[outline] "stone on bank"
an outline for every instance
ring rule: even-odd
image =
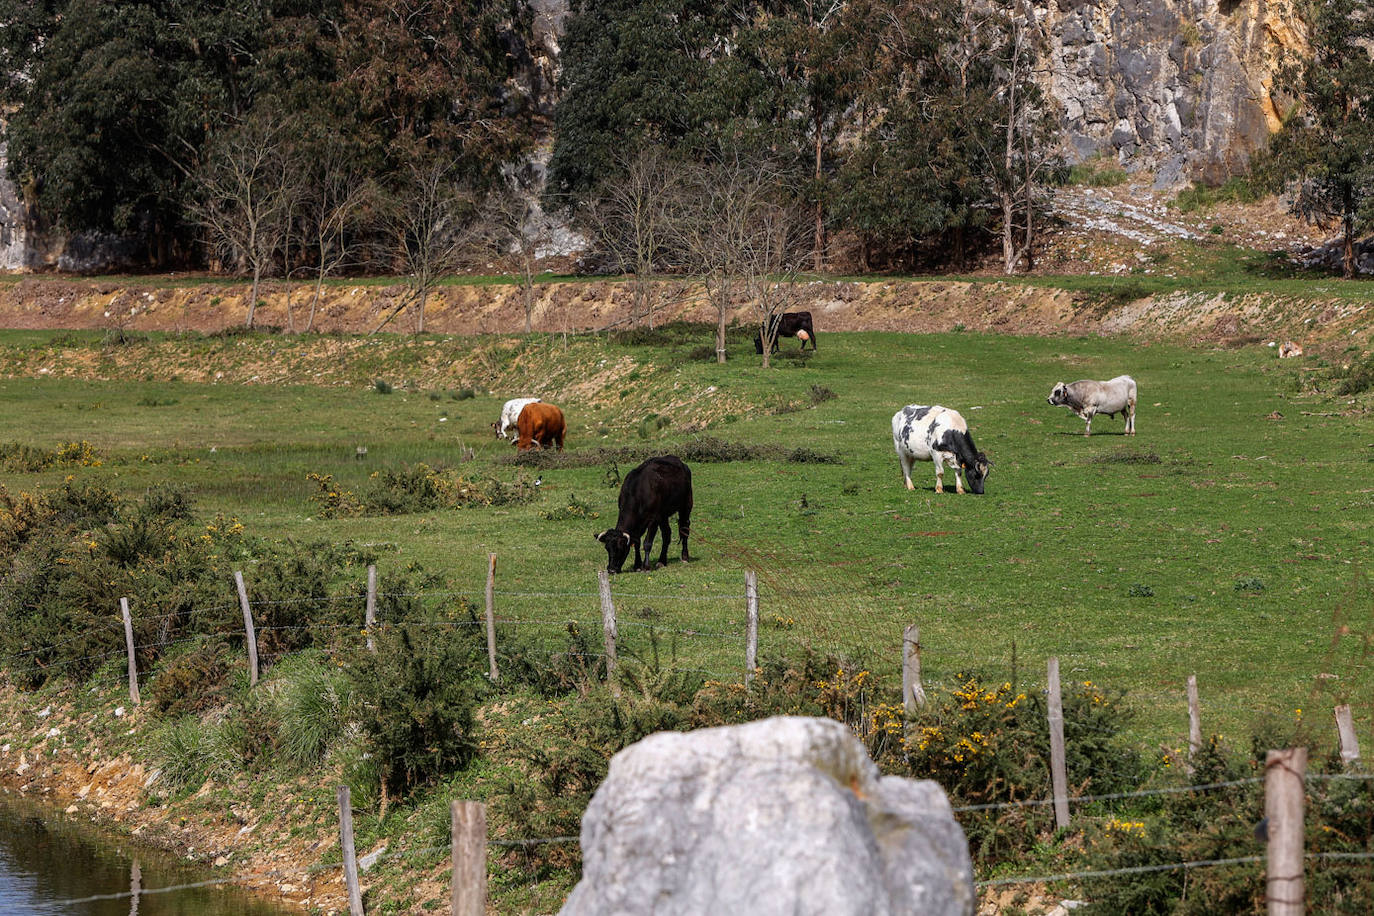
[[[880,775],[862,745],[842,723],[820,718],[778,717],[749,724],[651,736],[616,754],[582,821],[583,877],[566,902],[560,916],[747,914],[754,916],[935,916],[973,914],[976,900],[967,841],[941,788],[932,781]]]

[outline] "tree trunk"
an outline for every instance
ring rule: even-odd
[[[256,304],[258,299],[261,269],[256,262],[253,267],[252,281],[250,289],[250,299],[247,317],[246,326],[248,329],[252,329],[254,325]]]
[[[304,330],[305,333],[309,333],[312,329],[317,307],[322,294],[322,287],[324,276],[323,269],[318,274],[314,296],[311,303],[307,324]]]
[[[718,305],[718,313],[719,317],[716,338],[716,344],[717,364],[726,364],[726,337],[728,306],[728,300],[723,300]]]
[[[824,209],[821,197],[821,188],[823,157],[823,140],[822,135],[823,115],[817,106],[814,111],[813,126],[815,137],[814,164],[815,192],[817,196],[815,210],[813,264],[813,269],[818,273],[823,270],[824,264],[825,233],[824,228]]]
[[[428,294],[428,289],[423,289],[418,292],[417,309],[418,316],[417,323],[417,334],[424,334],[425,310]]]
[[[1348,207],[1343,219],[1344,242],[1343,275],[1345,279],[1351,279],[1355,277],[1354,224],[1353,216]]]

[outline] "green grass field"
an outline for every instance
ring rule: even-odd
[[[499,611],[508,618],[597,621],[596,574],[606,557],[591,534],[614,523],[616,494],[603,463],[538,471],[519,467],[489,429],[506,397],[536,392],[568,414],[570,452],[629,445],[667,452],[701,434],[745,444],[802,446],[841,463],[746,461],[694,464],[693,564],[671,562],[666,569],[614,579],[628,647],[643,646],[647,622],[671,637],[680,662],[734,678],[742,669],[743,573],[755,568],[761,581],[762,652],[802,642],[861,655],[892,684],[900,662],[902,628],[919,623],[926,681],[938,685],[964,669],[1040,684],[1047,656],[1059,655],[1066,676],[1125,689],[1141,715],[1134,728],[1143,745],[1181,744],[1186,733],[1185,678],[1198,674],[1206,730],[1239,739],[1260,711],[1321,713],[1350,701],[1366,739],[1374,709],[1368,644],[1374,633],[1374,606],[1363,578],[1370,565],[1374,424],[1359,406],[1301,393],[1297,370],[1263,347],[1219,352],[1123,339],[857,333],[824,335],[825,352],[802,360],[789,353],[767,372],[743,349],[723,368],[701,357],[709,329],[677,327],[630,345],[590,337],[438,341],[457,357],[485,347],[518,353],[438,384],[378,394],[371,378],[405,379],[414,344],[395,338],[373,363],[340,369],[331,386],[175,382],[176,359],[154,359],[175,341],[145,341],[151,368],[136,382],[35,378],[32,355],[100,351],[100,336],[6,331],[0,337],[0,442],[47,447],[88,439],[106,458],[102,466],[0,475],[10,491],[55,485],[71,473],[133,495],[162,482],[190,489],[201,513],[237,516],[254,535],[302,540],[350,540],[380,546],[382,572],[417,562],[480,598],[488,551],[499,555]],[[417,462],[458,464],[464,445],[476,451],[463,473],[544,477],[539,499],[527,506],[322,521],[306,473],[332,474],[347,488],[363,488],[374,470]],[[891,442],[890,417],[908,402],[959,408],[995,465],[984,496],[935,495],[932,465],[916,466],[916,492],[905,492]],[[1139,436],[1126,439],[1119,419],[1098,418],[1088,440],[1077,417],[1044,401],[1054,383],[1126,372],[1140,383]],[[546,521],[545,514],[576,499],[601,517]],[[182,361],[226,359],[223,346],[178,349]],[[460,401],[453,391],[475,386],[479,396]],[[245,346],[277,346],[264,336]]]

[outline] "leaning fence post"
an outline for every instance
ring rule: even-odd
[[[745,686],[750,685],[754,676],[757,660],[758,630],[759,619],[757,577],[756,572],[751,570],[745,573],[746,602],[747,612],[745,662]]]
[[[127,597],[120,597],[120,605],[126,639],[128,658],[129,691],[132,704],[136,706],[141,704],[137,673],[135,644],[130,610]]]
[[[1360,761],[1360,751],[1358,741],[1354,727],[1350,705],[1346,704],[1335,707],[1335,714],[1341,750],[1342,762],[1348,766]]]
[[[259,668],[256,635],[248,597],[243,577],[241,571],[235,571],[234,576],[244,619],[249,666],[250,686],[255,686],[259,678]]]
[[[608,571],[598,570],[599,589],[603,619],[603,631],[608,684],[613,695],[618,697],[621,691],[616,676],[617,661],[616,650],[616,615],[611,593]]]
[[[1186,772],[1191,775],[1195,769],[1193,760],[1201,750],[1202,740],[1200,718],[1200,706],[1196,675],[1189,675],[1187,682],[1187,695],[1189,718],[1189,749],[1188,762],[1185,767]]]
[[[367,569],[367,593],[365,611],[366,644],[368,651],[375,652],[374,632],[376,621],[377,576],[375,564],[370,564]]]
[[[1308,755],[1305,747],[1283,750],[1269,750],[1266,757],[1265,780],[1265,815],[1267,822],[1268,846],[1266,896],[1268,916],[1302,916],[1305,911],[1305,900],[1303,848],[1305,788],[1304,783]]]
[[[340,833],[341,851],[348,898],[350,916],[364,916],[364,911],[359,883],[351,808],[351,795],[348,785],[339,785],[337,791],[340,821]]]
[[[926,697],[921,683],[919,629],[917,624],[906,626],[903,633],[903,685],[904,713],[908,719],[914,719],[920,709],[926,705]]]
[[[487,840],[486,807],[483,803],[456,800],[451,803],[452,886],[452,916],[485,916],[487,901]]]
[[[1069,814],[1067,798],[1067,779],[1064,728],[1058,657],[1051,657],[1048,662],[1048,715],[1051,750],[1051,770],[1053,793],[1053,803],[1057,828],[1061,829],[1069,827]]]
[[[485,596],[485,614],[487,643],[489,663],[489,677],[494,683],[498,678],[494,606],[494,590],[496,563],[497,558],[495,553],[490,553],[489,557]]]

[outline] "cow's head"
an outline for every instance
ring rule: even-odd
[[[620,573],[633,542],[629,533],[617,528],[612,528],[595,535],[596,539],[605,545],[608,555],[608,573],[613,574]]]
[[[992,465],[985,452],[977,452],[975,461],[972,465],[964,464],[962,466],[971,491],[975,494],[984,494],[984,482],[991,469]]]
[[[501,433],[501,425],[499,421],[491,423],[491,427],[493,431],[493,434],[499,437]]]
[[[1067,402],[1067,386],[1063,383],[1057,383],[1047,399],[1048,404],[1052,406],[1064,406]]]

